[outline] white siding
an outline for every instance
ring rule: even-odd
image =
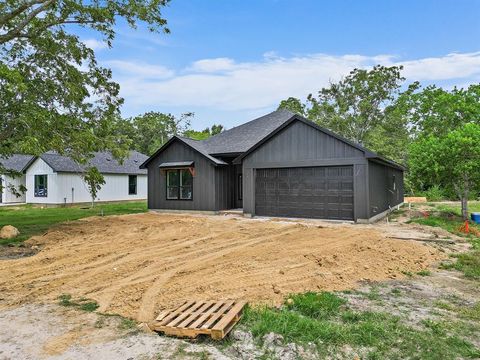
[[[51,204],[55,204],[59,203],[58,198],[56,191],[58,187],[56,183],[57,179],[57,175],[50,166],[41,159],[37,158],[29,167],[26,172],[26,186],[27,190],[26,197],[26,202],[28,203]],[[47,175],[47,197],[34,197],[34,179],[35,175]]]
[[[26,195],[19,192],[19,188],[21,185],[25,186],[25,175],[14,178],[6,175],[1,175],[1,179],[3,187],[3,191],[1,194],[1,203],[22,203],[26,201]],[[16,191],[22,195],[18,197],[7,188],[11,185],[15,186]]]
[[[80,174],[70,173],[56,173],[41,159],[37,159],[29,168],[26,175],[27,189],[27,203],[62,204],[66,203],[68,204],[75,203],[90,202],[91,198],[87,186],[84,182]],[[137,195],[128,195],[128,174],[104,174],[105,183],[97,195],[96,201],[113,201],[136,200],[142,200],[147,198],[147,175],[137,175]],[[34,175],[40,175],[43,174],[48,175],[48,197],[34,197]]]
[[[128,174],[104,174],[105,183],[98,193],[96,201],[115,201],[132,200],[147,199],[147,175],[137,175],[137,195],[128,195]],[[88,202],[92,200],[87,186],[80,175],[69,173],[58,173],[56,183],[58,187],[57,191],[58,197],[58,203],[69,203]]]

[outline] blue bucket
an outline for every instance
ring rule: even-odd
[[[477,213],[471,213],[471,219],[474,223],[479,224],[480,224],[480,213],[476,212]]]

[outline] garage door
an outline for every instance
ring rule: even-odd
[[[257,169],[255,183],[255,207],[256,215],[263,216],[301,217],[346,220],[353,220],[353,166],[332,166],[326,167],[279,168],[271,169]]]

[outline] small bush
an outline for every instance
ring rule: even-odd
[[[426,197],[429,202],[432,201],[440,201],[446,199],[446,192],[441,188],[437,185],[434,185],[427,190],[422,193],[422,195]]]

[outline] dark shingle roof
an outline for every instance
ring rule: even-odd
[[[109,174],[147,174],[147,171],[138,167],[149,157],[136,151],[131,151],[129,156],[124,159],[123,164],[121,164],[108,152],[98,152],[94,153],[94,157],[89,161],[88,165],[97,167],[100,173]],[[69,157],[60,155],[54,152],[47,152],[39,157],[43,160],[56,172],[81,172],[84,170],[85,166],[80,165]]]
[[[30,163],[34,157],[33,155],[28,155],[14,154],[9,157],[5,158],[0,158],[0,162],[5,169],[20,172],[22,172],[26,166]]]
[[[212,137],[202,141],[203,145],[209,154],[243,153],[248,150],[271,133],[280,126],[292,118],[296,114],[284,109],[280,109],[236,127],[232,128]]]
[[[227,163],[221,160],[210,155],[211,151],[209,151],[210,149],[206,146],[205,141],[206,140],[196,140],[184,137],[178,136],[176,137],[180,139],[180,140],[184,142],[199,152],[210,160],[219,165],[223,165],[227,164]]]
[[[284,109],[280,109],[228,130],[204,140],[195,140],[188,138],[178,136],[174,136],[146,161],[142,164],[142,168],[146,168],[147,164],[167,147],[173,141],[177,139],[187,144],[209,159],[217,165],[227,164],[215,156],[228,155],[228,154],[237,156],[234,163],[239,163],[244,156],[253,151],[265,141],[291,122],[296,120],[301,121],[327,134],[347,143],[356,148],[364,152],[367,158],[378,159],[387,162],[389,165],[403,169],[402,166],[382,157],[375,153],[316,124],[294,113]]]

